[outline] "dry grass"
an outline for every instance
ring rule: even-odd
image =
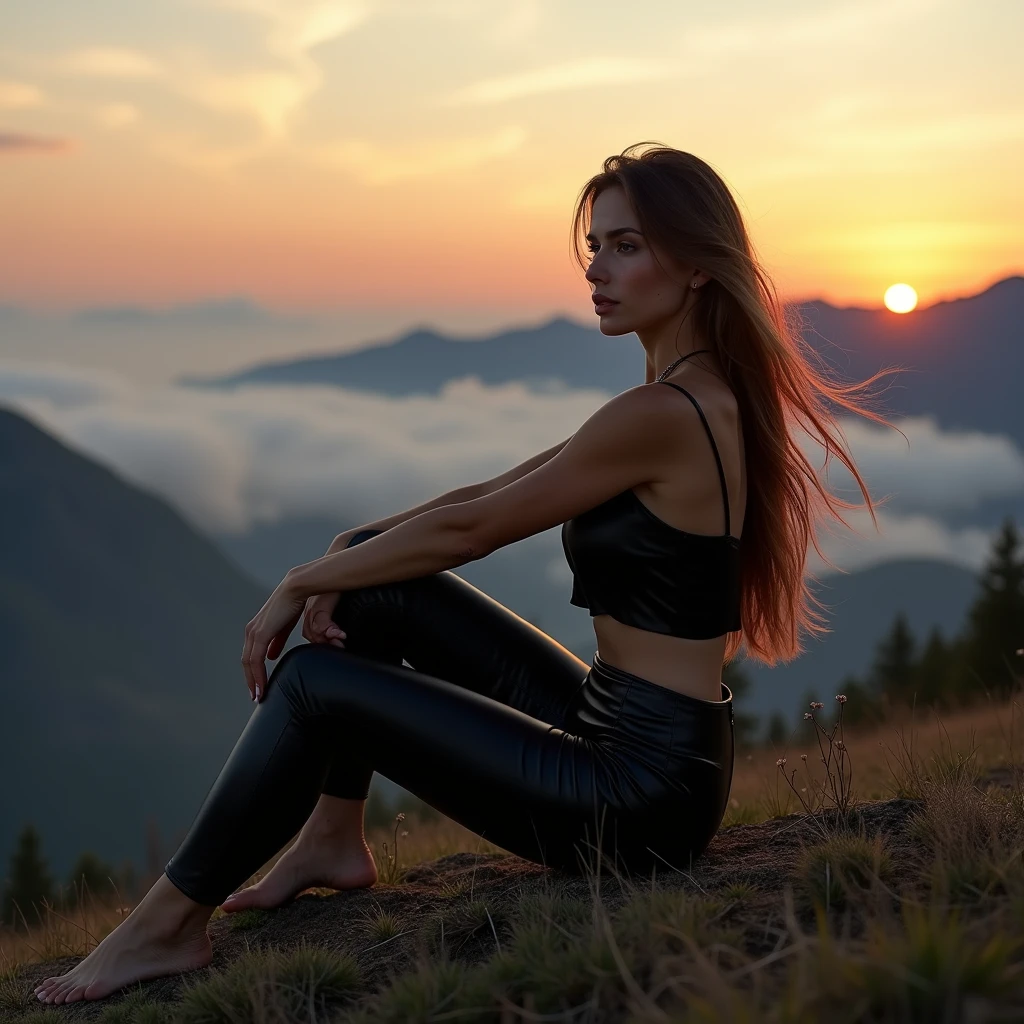
[[[241,1020],[310,1020],[342,1024],[454,1020],[535,1021],[620,1021],[624,1024],[784,1024],[833,1018],[838,1022],[982,1022],[1024,1019],[1024,796],[1017,739],[1020,701],[946,715],[918,714],[870,731],[844,733],[855,796],[846,816],[838,806],[807,815],[799,786],[827,795],[819,743],[809,722],[804,745],[755,752],[737,762],[730,817],[753,820],[799,811],[774,836],[802,823],[808,837],[783,873],[787,883],[768,892],[721,868],[728,885],[663,889],[618,878],[623,900],[610,908],[593,877],[585,879],[589,898],[514,896],[500,912],[492,896],[454,886],[429,913],[395,914],[404,870],[458,851],[501,852],[448,819],[421,821],[410,813],[366,835],[391,883],[360,924],[366,939],[390,949],[417,936],[429,953],[371,990],[348,953],[306,948],[278,957],[265,951],[245,955],[173,1004],[119,1003],[109,1022],[186,1024]],[[24,936],[0,933],[0,1011],[23,1009],[14,967],[88,950],[121,919],[117,908],[92,905],[76,921],[53,918]],[[859,799],[911,798],[905,824],[868,835],[854,825]],[[815,776],[790,780],[775,763],[782,758]],[[1000,767],[1000,786],[980,785],[983,774]]]
[[[915,763],[920,771],[950,756],[950,751],[975,752],[974,761],[980,774],[997,765],[1022,762],[1020,752],[1024,740],[1020,699],[942,714],[932,711],[899,711],[885,726],[856,730],[845,729],[844,740],[853,769],[853,799],[872,800],[903,796],[921,796],[921,779],[913,777]],[[786,747],[759,749],[737,758],[726,824],[780,816],[800,810],[800,803],[778,771],[777,760],[784,756],[790,769],[805,755],[816,785],[822,782],[819,747],[812,722],[800,721]],[[796,779],[798,787],[809,785],[801,767]]]
[[[101,900],[86,892],[74,911],[63,911],[55,906],[49,906],[30,917],[21,916],[27,930],[16,930],[0,927],[0,1007],[4,974],[21,964],[47,962],[70,956],[85,956],[131,912],[132,906],[121,900]],[[432,816],[426,820],[400,813],[391,825],[366,828],[366,840],[376,860],[380,884],[400,884],[404,871],[413,865],[429,862],[457,851],[484,853],[503,851],[445,816]],[[286,846],[243,884],[253,884],[265,875],[285,852]],[[236,914],[236,923],[243,928],[247,919]],[[334,890],[311,888],[309,892],[325,894]],[[156,878],[147,881],[141,888],[144,893]],[[226,915],[217,908],[213,920]]]

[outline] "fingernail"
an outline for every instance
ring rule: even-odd
[[[259,687],[257,687],[256,690],[256,698],[258,702],[261,696],[261,691]]]

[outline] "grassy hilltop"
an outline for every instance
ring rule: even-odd
[[[1018,696],[944,716],[932,711],[851,732],[837,715],[830,727],[804,720],[787,749],[758,748],[738,758],[729,814],[707,852],[691,868],[667,866],[652,878],[621,878],[606,868],[574,879],[508,854],[411,801],[395,820],[367,828],[381,878],[374,888],[341,892],[316,888],[280,909],[215,915],[210,926],[216,956],[209,967],[182,976],[154,979],[102,1000],[43,1008],[31,995],[39,979],[68,969],[97,944],[128,908],[96,898],[72,915],[52,911],[27,933],[0,932],[0,1016],[29,1024],[75,1019],[144,1024],[207,1024],[248,1021],[373,1022],[455,1021],[790,1022],[815,1021],[989,1021],[1020,1019],[1024,1009],[1024,790],[1017,748],[1021,716]]]

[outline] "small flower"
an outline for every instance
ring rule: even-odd
[[[835,697],[836,701],[841,704],[847,702],[847,696],[840,694]]]
[[[824,703],[815,701],[816,702],[811,702],[809,706],[812,710],[816,709],[820,709],[824,707]]]
[[[776,763],[777,767],[781,767],[785,766],[786,762],[786,758],[782,757],[777,759]]]
[[[841,740],[836,741],[836,745],[837,749],[842,750],[846,750],[845,743]]]
[[[406,830],[402,830],[399,834],[404,837],[409,835],[409,832]]]
[[[807,755],[805,754],[801,754],[801,760],[805,762],[806,762],[807,758]]]
[[[401,822],[405,820],[405,816],[404,812],[401,812],[396,815],[395,822]]]
[[[813,720],[813,714],[810,712],[805,712],[803,716],[804,720]]]

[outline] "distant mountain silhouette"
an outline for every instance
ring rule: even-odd
[[[639,364],[642,381],[644,356],[633,336],[611,339],[560,316],[539,327],[507,330],[477,339],[458,340],[427,329],[414,330],[395,341],[351,352],[271,362],[222,377],[184,377],[178,382],[198,386],[230,387],[247,384],[328,384],[397,395],[438,393],[449,380],[473,375],[488,385],[519,381],[543,388],[548,384],[621,390],[614,383]]]
[[[887,416],[934,414],[944,428],[970,428],[1005,433],[1024,444],[1024,405],[1018,393],[1024,365],[1021,326],[1024,322],[1024,276],[1012,276],[973,296],[941,302],[907,315],[894,314],[884,309],[840,308],[818,299],[797,305],[805,323],[804,338],[838,374],[848,379],[865,379],[886,365],[904,365],[910,371],[889,377],[879,384],[878,410]],[[515,381],[537,388],[597,388],[615,394],[644,380],[644,358],[636,336],[606,337],[598,330],[559,316],[536,328],[506,330],[469,340],[450,338],[431,330],[419,329],[390,342],[334,355],[319,355],[260,364],[225,376],[180,378],[180,383],[212,387],[234,387],[247,384],[326,384],[395,395],[436,394],[451,380],[473,375],[489,386]]]
[[[167,504],[71,449],[19,414],[0,408],[0,642],[3,739],[0,748],[0,872],[4,871],[18,831],[30,819],[39,829],[52,866],[62,877],[80,851],[91,848],[106,860],[143,862],[145,820],[152,814],[165,840],[186,828],[253,709],[239,664],[245,624],[263,604],[269,589],[247,578],[211,541],[197,533]]]

